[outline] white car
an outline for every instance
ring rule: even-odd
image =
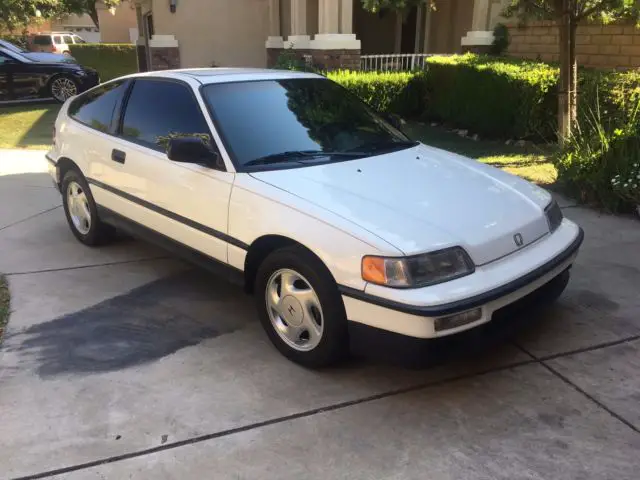
[[[114,227],[153,241],[211,269],[223,271],[254,294],[260,319],[271,341],[287,358],[315,368],[337,362],[355,348],[419,353],[444,337],[491,324],[492,318],[532,299],[539,303],[553,302],[564,289],[583,236],[581,228],[565,218],[548,192],[526,181],[481,163],[415,142],[336,83],[316,74],[244,69],[190,69],[137,74],[107,82],[64,103],[56,122],[54,144],[48,155],[51,173],[63,196],[64,211],[73,234],[85,245],[98,245],[112,238]]]

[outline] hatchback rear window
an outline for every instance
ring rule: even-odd
[[[52,41],[51,36],[38,35],[40,36],[34,36],[33,43],[36,45],[51,45]]]

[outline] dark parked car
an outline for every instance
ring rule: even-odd
[[[7,51],[21,54],[29,59],[37,62],[54,63],[77,63],[75,59],[69,54],[38,52],[30,52],[8,41],[0,39],[0,48],[6,49]]]
[[[68,98],[99,84],[99,75],[95,70],[73,63],[62,63],[35,61],[21,54],[0,47],[0,102],[5,101],[52,97],[59,102],[63,102]]]

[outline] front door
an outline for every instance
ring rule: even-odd
[[[111,184],[120,194],[116,211],[134,221],[219,261],[227,262],[227,244],[225,240],[227,231],[228,203],[235,174],[201,165],[175,162],[168,159],[165,152],[169,139],[176,136],[197,136],[216,149],[209,128],[191,87],[180,82],[163,79],[136,79],[127,102],[118,137],[113,142],[114,154],[118,159],[106,159],[112,169],[120,172]]]

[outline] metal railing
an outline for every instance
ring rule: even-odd
[[[408,71],[425,69],[426,63],[426,59],[433,54],[417,53],[411,54],[391,54],[361,55],[361,71]]]

